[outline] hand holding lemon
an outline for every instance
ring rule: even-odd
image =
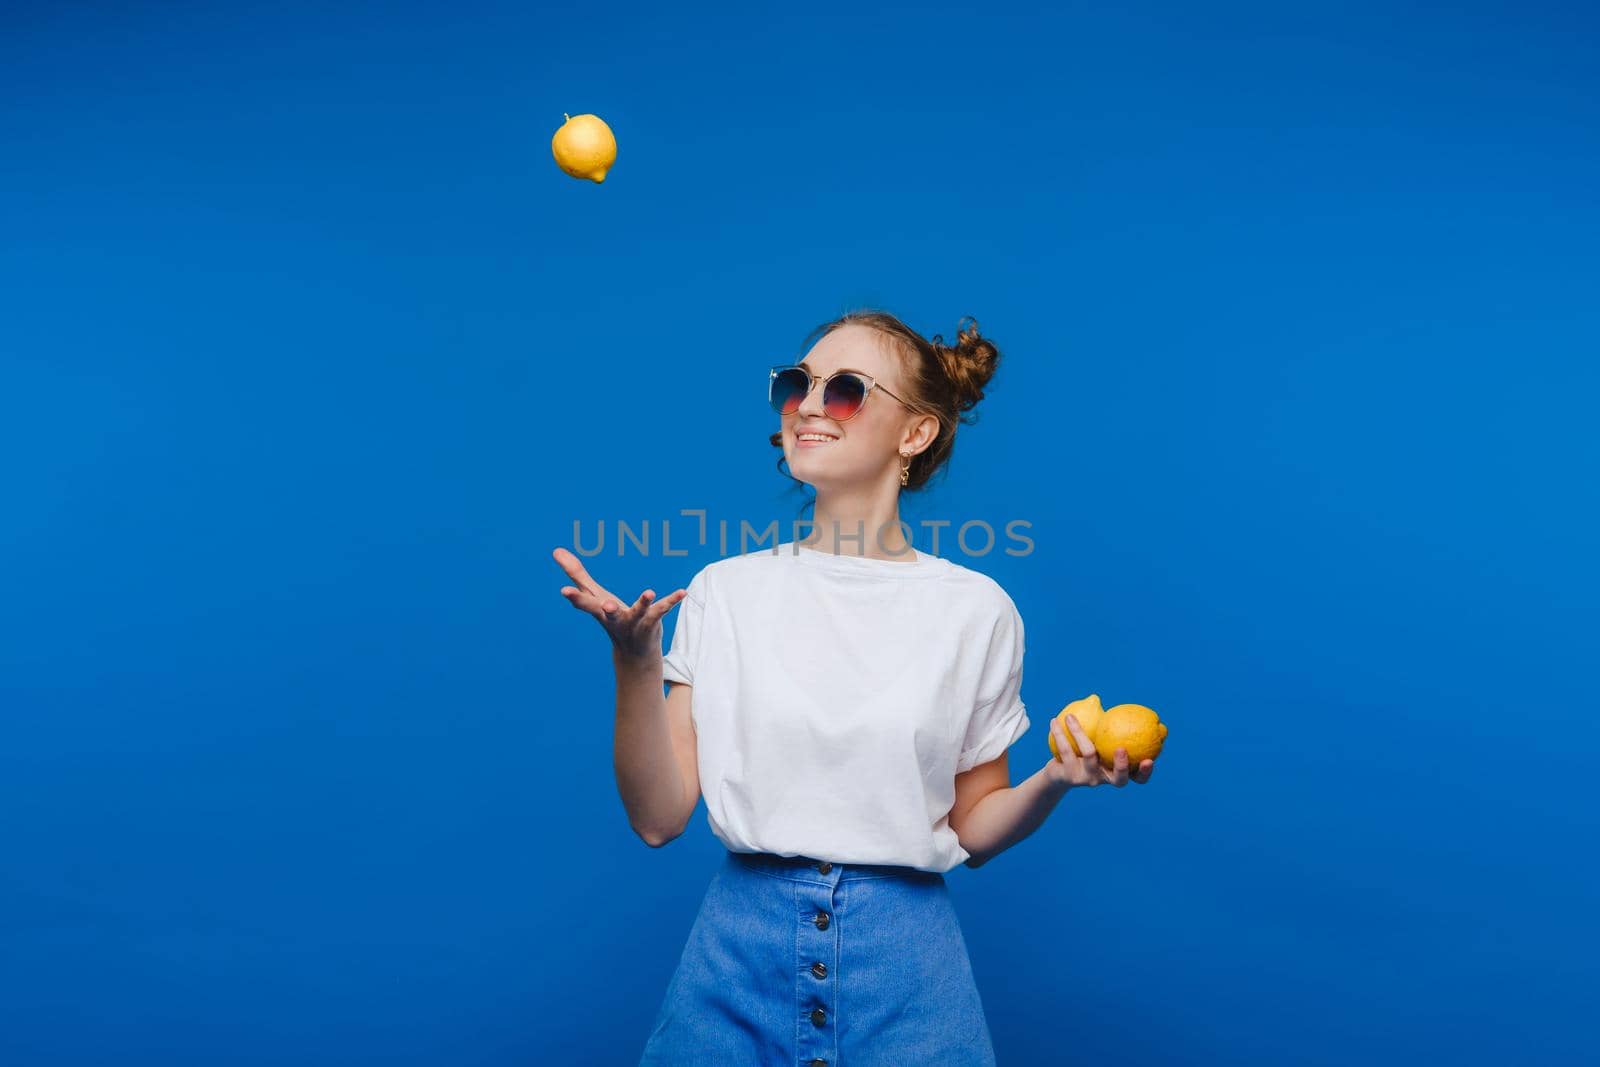
[[[1097,693],[1079,700],[1071,702],[1051,721],[1049,743],[1053,758],[1046,768],[1053,778],[1070,786],[1110,784],[1120,788],[1131,779],[1140,784],[1148,782],[1167,735],[1167,728],[1152,709],[1138,704],[1123,704],[1103,710]]]

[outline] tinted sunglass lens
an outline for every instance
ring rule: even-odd
[[[823,404],[825,413],[832,419],[841,421],[854,415],[862,406],[866,393],[866,384],[862,379],[852,374],[844,373],[831,378],[824,391]]]
[[[769,400],[773,409],[782,414],[790,414],[797,410],[806,395],[809,382],[802,370],[792,368],[780,372],[771,378],[769,390]]]

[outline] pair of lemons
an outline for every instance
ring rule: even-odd
[[[1137,770],[1143,760],[1156,758],[1162,749],[1168,730],[1155,711],[1142,705],[1127,703],[1103,710],[1098,694],[1091,693],[1088,697],[1068,703],[1056,717],[1060,721],[1075,755],[1082,756],[1076,738],[1066,722],[1066,715],[1072,714],[1097,753],[1103,766],[1109,769],[1114,766],[1116,751],[1119,747],[1126,748],[1129,772]],[[1047,736],[1053,758],[1061,758],[1053,732]]]

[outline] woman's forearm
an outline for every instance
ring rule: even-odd
[[[614,766],[619,792],[633,830],[651,846],[663,844],[679,831],[677,823],[685,787],[674,754],[668,721],[662,667],[659,656],[642,660],[628,659],[614,653],[613,662],[616,675],[616,718],[614,748]]]
[[[967,814],[962,824],[960,844],[971,855],[964,865],[971,868],[977,867],[1028,836],[1042,824],[1069,788],[1067,784],[1050,775],[1048,768],[1041,768],[1038,772],[1014,786],[996,790],[982,797]]]

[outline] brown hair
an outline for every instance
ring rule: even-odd
[[[890,339],[902,356],[901,365],[905,372],[898,392],[911,410],[936,416],[939,429],[933,443],[911,458],[905,491],[920,490],[949,459],[954,447],[958,425],[975,423],[978,417],[970,411],[986,395],[984,391],[996,370],[1001,353],[992,342],[979,336],[976,318],[965,316],[958,321],[956,344],[946,346],[940,333],[927,340],[892,313],[879,310],[851,311],[812,330],[801,348],[806,352],[822,337],[848,324],[871,327]],[[769,443],[782,449],[782,430],[770,434]],[[780,456],[777,466],[784,473],[785,458]]]

